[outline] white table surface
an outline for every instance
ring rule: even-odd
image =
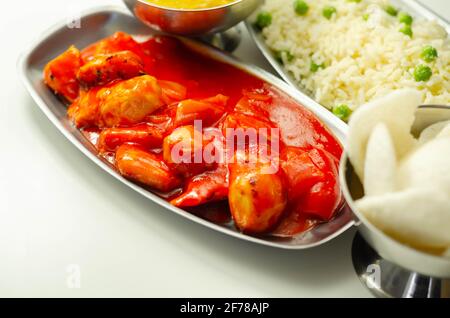
[[[92,296],[155,297],[365,297],[370,295],[354,274],[349,250],[355,230],[349,231],[328,244],[308,251],[284,251],[244,242],[209,230],[164,210],[124,186],[107,175],[69,143],[50,123],[37,107],[20,82],[16,69],[16,62],[20,53],[47,28],[62,18],[94,5],[121,4],[120,0],[82,0],[72,1],[41,0],[37,1],[7,1],[0,13],[0,30],[2,45],[0,64],[0,148],[0,296],[33,296],[88,297]],[[245,61],[268,67],[246,34],[236,54]],[[443,16],[450,20],[450,2],[446,0],[421,0]],[[80,285],[74,284],[79,269]]]

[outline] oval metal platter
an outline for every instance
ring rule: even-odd
[[[245,23],[249,33],[259,49],[271,65],[280,76],[284,80],[297,90],[305,99],[308,99],[310,104],[321,105],[313,99],[304,88],[299,85],[295,79],[283,66],[278,60],[272,50],[267,46],[261,33],[254,25],[256,12],[253,15],[249,17]],[[447,32],[450,36],[450,23],[439,15],[418,2],[414,0],[391,0],[396,7],[401,8],[415,17],[420,17],[429,20],[434,20],[446,29]]]
[[[137,38],[151,35],[151,31],[145,26],[139,22],[127,11],[120,7],[102,7],[85,12],[80,16],[79,27],[68,24],[65,20],[49,30],[21,56],[18,66],[20,75],[27,89],[38,106],[58,130],[83,153],[107,173],[137,192],[168,210],[192,221],[212,229],[237,238],[268,246],[287,249],[305,249],[320,245],[334,238],[352,226],[353,222],[352,214],[348,208],[344,208],[332,221],[319,225],[308,231],[288,239],[283,239],[270,236],[262,237],[254,237],[240,233],[232,224],[219,225],[208,221],[173,206],[166,201],[144,188],[122,177],[109,163],[98,156],[95,147],[71,124],[66,115],[66,106],[47,88],[42,79],[42,70],[46,63],[73,44],[79,47],[85,47],[89,44],[108,36],[119,30],[129,33]],[[342,143],[345,139],[347,126],[322,107],[300,93],[296,89],[269,73],[254,66],[244,64],[231,56],[209,46],[192,40],[180,39],[189,46],[204,55],[236,67],[264,80],[285,92],[299,103],[312,111],[335,135]]]

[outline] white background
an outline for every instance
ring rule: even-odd
[[[59,296],[192,297],[360,297],[370,296],[353,272],[350,251],[354,230],[349,231],[331,243],[308,251],[286,251],[263,247],[248,243],[211,231],[164,210],[127,188],[99,169],[70,144],[50,123],[38,109],[21,84],[16,71],[16,62],[20,53],[46,29],[63,18],[84,9],[99,5],[121,4],[120,0],[80,0],[72,1],[40,0],[36,1],[5,1],[0,12],[1,55],[0,64],[0,290],[0,296]],[[245,61],[264,66],[265,62],[247,36],[236,54]],[[81,270],[81,288],[67,288],[68,268],[69,264],[76,264]],[[443,16],[450,20],[450,0],[421,0]]]

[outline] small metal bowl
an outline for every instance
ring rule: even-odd
[[[141,21],[152,28],[160,31],[176,35],[191,36],[202,36],[224,31],[232,27],[247,18],[264,0],[237,0],[229,4],[211,8],[201,9],[176,9],[159,6],[142,0],[123,0],[132,13]]]
[[[450,259],[425,253],[403,244],[395,240],[373,225],[356,207],[354,201],[364,196],[364,190],[346,154],[343,155],[340,167],[340,181],[343,193],[348,204],[355,216],[355,223],[359,231],[353,242],[352,255],[354,268],[360,279],[373,294],[380,297],[450,298]],[[450,106],[421,106],[416,114],[416,120],[412,129],[412,134],[417,135],[424,129],[434,123],[450,119]]]

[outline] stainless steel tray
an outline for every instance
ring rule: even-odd
[[[116,172],[110,164],[97,156],[97,152],[93,145],[70,123],[66,116],[66,108],[45,85],[42,79],[42,70],[47,62],[64,51],[72,44],[82,48],[93,42],[110,35],[119,30],[124,31],[136,36],[142,36],[149,35],[151,31],[132,16],[125,9],[113,7],[100,7],[81,14],[81,28],[68,28],[65,23],[60,23],[49,30],[29,49],[22,55],[19,61],[19,72],[26,87],[36,103],[58,130],[83,153],[105,171],[134,190],[165,208],[190,220],[220,232],[245,240],[274,247],[289,249],[306,249],[322,244],[334,238],[353,225],[352,213],[346,208],[333,221],[318,226],[307,232],[287,240],[278,239],[273,237],[254,237],[242,234],[231,225],[218,225],[207,221],[174,206],[140,186],[125,179]],[[302,94],[276,77],[254,66],[243,64],[232,57],[218,50],[191,40],[182,39],[192,48],[208,56],[246,71],[268,82],[287,93],[300,103],[315,113],[334,133],[340,141],[344,142],[347,126],[323,108],[313,103]]]
[[[247,19],[246,24],[248,31],[260,50],[271,65],[281,77],[283,79],[292,86],[297,89],[304,98],[309,100],[309,103],[316,105],[321,105],[313,99],[295,80],[290,73],[286,71],[283,66],[276,58],[273,51],[266,45],[262,35],[254,26],[252,22],[255,18],[255,13]],[[390,0],[396,7],[401,8],[415,17],[421,17],[430,20],[435,20],[446,29],[448,35],[450,32],[450,23],[433,11],[414,0]]]

